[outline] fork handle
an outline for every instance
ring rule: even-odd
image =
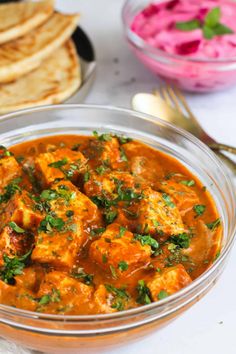
[[[207,145],[213,150],[217,151],[221,150],[226,151],[228,152],[236,155],[236,147],[230,146],[225,144],[217,143],[211,143]]]
[[[224,162],[227,166],[233,173],[236,177],[236,162],[235,162],[221,152],[219,151],[214,151],[218,157],[219,158],[220,158],[222,162]]]

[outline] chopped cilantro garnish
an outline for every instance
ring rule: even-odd
[[[149,245],[152,249],[154,251],[158,249],[159,248],[159,244],[155,239],[150,236],[152,235],[144,235],[136,234],[135,233],[134,238],[140,242],[142,246],[147,245]]]
[[[93,134],[95,138],[101,141],[110,141],[112,139],[112,135],[109,133],[104,133],[100,135],[99,135],[97,131],[93,131]]]
[[[4,193],[0,195],[0,204],[3,203],[5,203],[10,200],[10,199],[17,191],[21,192],[21,189],[18,184],[21,182],[21,178],[15,178],[17,179],[13,179],[5,188],[4,186]]]
[[[157,297],[159,301],[160,300],[161,300],[169,296],[167,292],[168,291],[162,290],[161,290],[158,295]]]
[[[64,159],[53,162],[47,165],[50,167],[56,168],[60,168],[68,163],[68,159],[66,158],[62,158]]]
[[[126,261],[120,261],[118,265],[118,269],[123,272],[124,270],[125,272],[128,268],[128,265]]]
[[[102,261],[103,263],[107,263],[108,260],[106,255],[104,253],[102,256]]]
[[[50,295],[49,294],[45,294],[47,295],[44,295],[40,298],[39,303],[39,305],[45,305],[49,303],[50,303],[51,299]]]
[[[200,216],[205,212],[206,206],[204,205],[195,205],[193,208],[194,212],[195,210],[196,216],[194,217]]]
[[[115,296],[119,297],[119,298],[128,300],[130,296],[129,295],[126,291],[124,287],[118,288],[114,286],[109,284],[105,284],[105,287],[107,291],[111,293]]]
[[[185,233],[181,233],[183,234],[174,235],[170,237],[170,241],[181,248],[189,248],[190,244],[190,236],[191,238],[190,234]]]
[[[50,303],[50,302],[55,303],[56,303],[60,302],[61,298],[60,291],[57,289],[53,288],[51,293],[50,294],[46,294],[41,297],[38,302],[40,306],[41,305],[46,305]]]
[[[98,235],[102,233],[107,229],[100,227],[102,228],[99,228],[91,230],[90,234],[93,236],[94,236]]]
[[[138,283],[136,290],[137,288],[138,295],[137,300],[136,298],[137,303],[142,304],[150,304],[152,302],[151,299],[151,294],[149,289],[146,285],[144,280],[139,280]]]
[[[189,187],[194,186],[195,185],[195,181],[193,180],[182,180],[180,183]]]
[[[127,231],[126,227],[120,226],[119,231],[119,238],[123,237],[126,231]]]
[[[85,272],[84,271],[82,268],[80,270],[79,268],[77,272],[73,272],[72,271],[71,276],[77,279],[79,279],[83,280],[86,285],[91,285],[93,284],[93,280],[94,276],[93,274],[89,274]]]
[[[128,159],[123,148],[120,148],[120,156],[122,161],[127,162],[128,160]]]
[[[11,229],[17,233],[23,233],[26,231],[20,227],[14,222],[12,221],[11,223],[10,221],[8,225],[12,228]]]
[[[214,221],[215,222],[210,223],[206,223],[206,225],[208,228],[209,229],[213,231],[219,226],[220,226],[221,222],[221,219],[219,218]]]
[[[65,225],[65,223],[62,219],[58,217],[54,217],[49,214],[40,222],[40,224],[38,230],[38,232],[44,232],[49,233],[53,231],[53,229],[56,229],[58,231],[62,231]]]
[[[172,208],[176,207],[175,206],[175,205],[172,201],[169,195],[165,193],[163,193],[162,196],[163,200],[164,200],[166,205]]]
[[[103,165],[99,166],[94,170],[100,175],[103,175],[106,171],[107,169],[108,168]]]
[[[123,136],[115,135],[115,136],[118,140],[121,145],[125,144],[132,141],[132,138],[127,137]]]
[[[90,177],[90,172],[88,171],[86,171],[84,175],[84,181],[85,183],[89,181]]]
[[[110,265],[110,268],[112,276],[114,279],[117,279],[117,276],[116,271],[113,265]]]
[[[31,249],[29,252],[28,252],[24,255],[20,257],[15,257],[11,258],[4,254],[3,257],[4,264],[3,265],[0,269],[0,278],[6,283],[10,283],[11,285],[14,281],[14,277],[17,275],[21,275],[23,270],[25,267],[27,259],[30,255],[32,251]]]
[[[117,210],[111,210],[109,211],[105,211],[104,213],[104,217],[107,224],[111,224],[116,218],[118,214]]]

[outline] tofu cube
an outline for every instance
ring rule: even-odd
[[[24,229],[32,229],[38,227],[39,223],[43,218],[43,214],[35,209],[35,202],[30,198],[27,191],[23,190],[22,192],[17,192],[9,201],[6,205],[4,212],[0,218],[0,226],[2,227],[12,221]]]
[[[14,179],[21,176],[22,172],[20,167],[16,160],[13,156],[6,156],[2,158],[0,158],[0,190],[2,194],[5,187]]]
[[[92,300],[93,294],[93,287],[84,284],[62,272],[54,271],[47,274],[42,282],[39,290],[37,296],[38,298],[42,298],[44,295],[48,296],[48,302],[39,306],[38,310],[42,311],[42,312],[74,314],[74,313],[83,314],[87,314],[91,312],[94,307],[94,304]]]
[[[192,282],[191,278],[187,272],[182,264],[169,268],[165,269],[162,274],[156,273],[155,276],[151,280],[147,282],[147,286],[151,292],[152,300],[155,301],[159,300],[161,291],[165,291],[168,295],[170,295],[178,291]]]
[[[140,242],[134,239],[134,235],[130,232],[117,224],[110,224],[100,238],[92,243],[90,247],[89,254],[91,259],[95,262],[102,268],[108,272],[110,272],[113,277],[120,276],[125,276],[130,273],[134,269],[149,263],[151,254],[151,247],[147,245],[142,246]]]
[[[180,211],[181,215],[185,215],[188,211],[193,209],[193,206],[200,203],[198,196],[192,188],[180,183],[170,180],[166,180],[168,181],[163,181],[159,183],[159,187],[161,191],[170,195],[177,207]]]
[[[139,216],[138,223],[139,221],[137,232],[139,232],[158,236],[166,236],[167,238],[171,235],[183,233],[185,229],[183,223],[180,213],[178,209],[173,202],[169,195],[160,193],[152,190],[151,188],[147,188],[143,193],[145,197],[140,201]]]
[[[57,179],[69,179],[73,181],[76,181],[80,173],[85,172],[85,166],[87,161],[83,154],[79,152],[71,150],[67,148],[62,148],[64,149],[59,149],[53,152],[49,152],[40,154],[35,160],[35,170],[37,178],[39,179],[43,187],[47,187]]]

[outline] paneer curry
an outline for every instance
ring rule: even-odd
[[[0,303],[27,310],[52,314],[82,315],[89,314],[105,314],[129,309],[159,301],[171,295],[189,284],[212,264],[219,254],[222,231],[221,221],[214,203],[206,187],[178,161],[169,155],[126,137],[107,133],[99,134],[95,132],[90,136],[71,135],[46,137],[16,145],[9,148],[0,147],[0,297]]]

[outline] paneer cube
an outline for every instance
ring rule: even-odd
[[[154,277],[149,281],[147,283],[147,287],[149,288],[153,302],[158,300],[161,299],[161,292],[165,292],[165,295],[170,295],[178,291],[192,282],[191,278],[187,272],[186,271],[183,265],[179,264],[179,265],[169,268],[165,269],[160,275],[160,273],[156,273]]]
[[[159,179],[164,177],[164,172],[161,166],[159,165],[158,160],[156,156],[152,158],[152,157],[139,156],[135,156],[131,158],[130,162],[131,170],[134,176],[144,182],[153,185],[155,185]]]
[[[188,211],[193,209],[193,206],[200,203],[198,196],[192,188],[180,183],[170,180],[166,180],[168,181],[163,181],[159,183],[159,187],[161,191],[170,195],[177,207],[180,211],[181,215],[185,215]]]
[[[99,211],[97,207],[87,196],[82,193],[69,181],[64,181],[64,180],[52,185],[50,190],[46,190],[41,194],[41,198],[46,197],[51,193],[54,193],[54,198],[49,199],[50,208],[54,216],[47,215],[41,224],[43,223],[43,230],[41,226],[37,238],[37,242],[34,250],[32,254],[32,259],[40,263],[45,263],[55,266],[53,267],[71,268],[74,264],[77,256],[88,237],[87,229],[90,223],[95,222],[98,226],[101,220]],[[55,223],[59,222],[59,226],[53,227]]]
[[[146,264],[150,262],[151,251],[151,247],[147,245],[142,246],[139,241],[135,240],[134,235],[123,227],[117,224],[110,224],[100,238],[92,243],[90,247],[89,254],[91,259],[97,263],[100,267],[109,272],[110,272],[113,277],[120,276],[125,276],[135,269]]]
[[[112,303],[114,298],[112,294],[107,291],[104,285],[99,285],[98,289],[95,291],[94,295],[94,299],[96,312],[101,313],[111,313],[116,312],[116,308],[112,308]]]
[[[163,236],[167,238],[171,235],[183,233],[185,229],[182,220],[180,213],[178,209],[173,202],[169,195],[160,193],[152,190],[151,188],[147,188],[143,193],[144,197],[140,202],[139,217],[138,221],[139,223],[137,232],[139,232],[158,236]]]
[[[56,212],[58,216],[65,217],[65,213],[69,210],[73,211],[73,215],[77,217],[80,220],[86,225],[92,222],[99,222],[100,218],[100,213],[97,206],[84,194],[79,191],[70,181],[61,181],[56,183],[51,186],[51,189],[56,191],[61,197],[55,199],[51,201],[51,206],[52,210]]]
[[[117,197],[117,190],[120,184],[124,188],[135,188],[135,182],[134,178],[131,174],[124,172],[114,171],[116,172],[103,173],[105,174],[101,175],[94,173],[90,175],[90,179],[84,184],[84,188],[86,195],[90,197],[99,196],[103,195],[109,198],[113,199]]]
[[[66,178],[71,180],[76,181],[79,175],[84,172],[87,160],[81,152],[73,151],[67,148],[62,148],[64,149],[59,149],[53,152],[50,152],[39,154],[35,160],[35,169],[36,175],[40,182],[43,187],[47,187],[57,179],[62,179]]]
[[[41,299],[46,296],[47,300],[45,304],[39,304],[38,310],[44,312],[54,313],[79,314],[89,314],[93,310],[94,304],[92,300],[93,294],[93,287],[84,284],[62,272],[54,271],[47,274],[41,284],[40,288],[38,292],[37,297]]]
[[[82,228],[82,224],[80,220],[74,218],[72,222],[71,221],[65,226],[64,230],[59,231],[55,230],[50,231],[46,232],[40,232],[36,237],[36,244],[31,256],[31,259],[36,262],[47,264],[59,268],[71,268],[74,264],[77,256],[80,250],[86,239],[86,235],[84,233]]]
[[[3,192],[4,188],[5,187],[14,179],[20,177],[22,173],[21,169],[15,158],[12,156],[6,156],[1,158],[0,159],[0,189],[1,193]]]
[[[37,302],[34,298],[34,293],[24,287],[10,285],[0,280],[0,303],[3,304],[14,307],[24,309],[30,311],[35,311],[37,307],[38,303]]]
[[[117,311],[128,310],[126,309],[137,307],[137,305],[126,290],[125,288],[117,288],[111,285],[107,284],[105,286],[102,284],[98,286],[98,287],[94,294],[94,298],[95,308],[96,313],[112,313]]]
[[[23,190],[22,192],[18,192],[14,194],[14,196],[10,199],[5,208],[5,209],[0,218],[0,228],[7,224],[11,221],[15,223],[24,229],[32,229],[38,227],[39,223],[43,218],[43,214],[36,209],[36,205],[33,199],[30,198],[27,191]]]
[[[103,134],[89,140],[86,144],[81,146],[81,150],[88,159],[90,164],[91,162],[91,167],[103,165],[112,169],[116,169],[121,167],[126,163],[124,160],[123,147],[119,143],[118,139],[109,134]]]
[[[22,234],[16,233],[10,226],[6,226],[6,228],[5,226],[0,234],[0,265],[1,267],[4,263],[3,257],[5,253],[8,257],[20,256],[25,254],[31,249],[33,245],[34,239],[33,235],[24,233]]]
[[[101,161],[106,161],[109,166],[113,169],[115,169],[119,168],[120,164],[121,162],[122,164],[122,157],[119,144],[118,139],[114,137],[107,141],[103,144],[103,150],[101,156]]]

